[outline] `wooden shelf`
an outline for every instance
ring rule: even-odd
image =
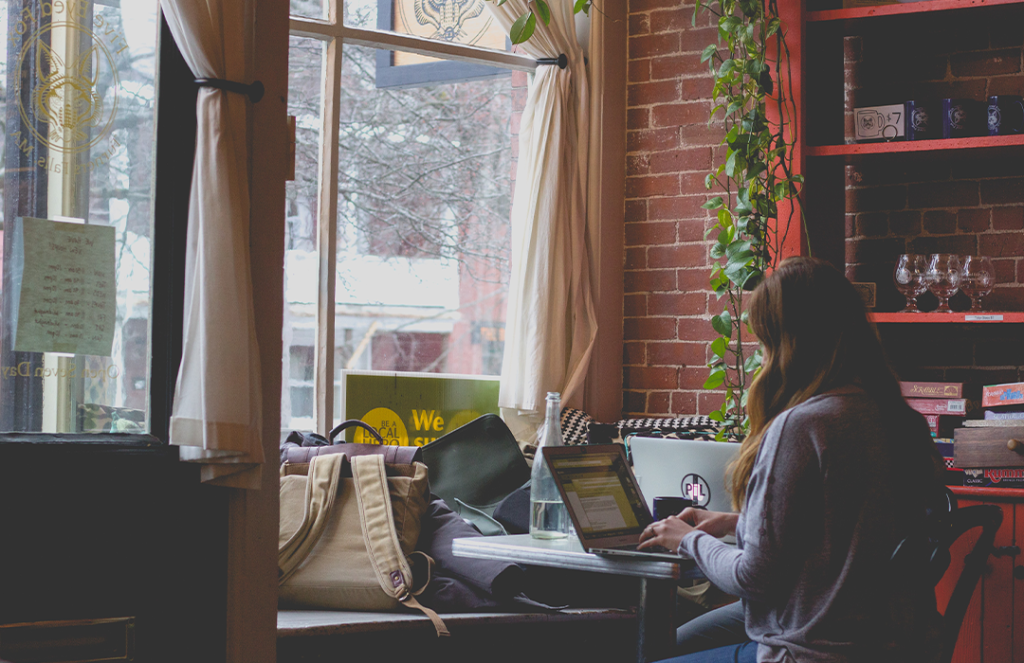
[[[1015,312],[983,311],[979,313],[970,313],[964,312],[942,313],[929,312],[925,313],[875,312],[868,313],[874,323],[909,323],[913,324],[930,323],[956,323],[965,324],[1008,323],[1024,323],[1024,312]]]
[[[950,490],[957,496],[963,498],[996,499],[1013,499],[1017,500],[1024,499],[1024,489],[1012,488],[985,487],[967,486],[949,486]]]
[[[1024,134],[1008,136],[989,136],[912,141],[902,141],[814,146],[805,146],[805,154],[810,157],[851,157],[932,152],[943,152],[1024,147]]]
[[[816,11],[807,11],[806,16],[807,23],[857,19],[965,9],[1003,5],[1021,4],[1023,0],[926,0],[918,2],[900,3],[887,5]]]

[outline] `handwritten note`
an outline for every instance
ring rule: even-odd
[[[14,349],[18,351],[41,352],[58,352],[88,355],[111,356],[116,308],[115,260],[115,231],[113,227],[59,222],[25,217],[21,219],[22,227],[23,264]]]

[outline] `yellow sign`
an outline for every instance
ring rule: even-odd
[[[343,376],[345,387],[345,418],[358,418],[378,430],[386,444],[404,446],[423,446],[487,413],[498,413],[497,400],[499,385],[497,377],[466,376],[444,376],[436,374],[396,374],[350,371],[344,371]],[[363,443],[377,443],[360,428],[353,428],[352,441]]]
[[[405,425],[400,417],[393,411],[385,407],[378,407],[367,412],[361,419],[379,432],[386,445],[409,446],[409,437]],[[362,428],[355,428],[355,443],[377,444],[376,440]]]

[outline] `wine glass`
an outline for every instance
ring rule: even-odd
[[[941,313],[952,313],[947,300],[959,290],[962,276],[960,259],[958,255],[952,254],[937,253],[931,255],[929,266],[925,276],[928,289],[939,299],[939,306],[935,311]]]
[[[900,312],[907,313],[919,313],[916,298],[927,289],[925,274],[928,268],[928,261],[926,256],[917,254],[901,254],[897,260],[893,278],[897,289],[906,299],[906,307]]]
[[[970,297],[972,303],[970,311],[975,312],[982,310],[981,299],[992,291],[995,283],[995,276],[994,267],[989,257],[971,255],[965,257],[962,270],[961,290]]]

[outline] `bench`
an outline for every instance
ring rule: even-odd
[[[277,623],[277,663],[311,663],[315,662],[374,663],[572,663],[576,661],[618,663],[636,659],[637,614],[631,609],[584,608],[553,612],[509,613],[458,613],[441,615],[452,635],[448,638],[438,638],[430,621],[423,615],[411,612],[364,612],[280,610]]]

